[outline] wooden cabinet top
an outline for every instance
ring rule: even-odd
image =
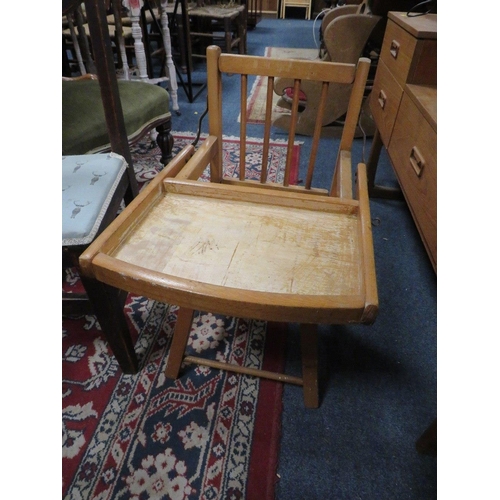
[[[388,13],[388,18],[390,19],[417,38],[433,39],[437,39],[437,14],[429,14],[414,16],[408,16],[406,12],[394,12],[392,11]]]

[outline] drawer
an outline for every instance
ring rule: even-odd
[[[380,60],[384,62],[389,70],[394,76],[402,88],[407,80],[417,43],[417,39],[410,34],[391,20],[388,20],[380,55]]]
[[[370,109],[384,144],[389,144],[390,139],[398,110],[403,92],[402,88],[397,82],[383,62],[379,61],[377,71],[370,98]]]
[[[389,19],[384,37],[380,58],[386,65],[401,86],[407,83],[434,85],[437,83],[437,39],[422,39],[416,38],[411,34],[393,21]]]
[[[399,182],[435,269],[437,260],[437,136],[436,132],[408,95],[405,93],[402,98],[401,103],[388,149],[388,152]]]

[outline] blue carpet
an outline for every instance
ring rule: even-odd
[[[373,326],[322,326],[320,332],[320,385],[321,407],[316,410],[305,410],[300,387],[285,386],[277,500],[348,499],[436,499],[436,459],[417,454],[414,442],[437,415],[436,306],[436,277],[405,202],[373,199],[371,204],[380,311]],[[266,46],[316,48],[314,33],[320,26],[315,21],[264,19],[248,35],[248,54],[263,55]],[[206,90],[192,103],[188,103],[183,89],[179,87],[180,116],[173,116],[173,130],[196,132],[199,117],[205,108]],[[300,373],[300,357],[297,326],[291,325],[286,363],[288,372]],[[383,151],[377,181],[390,186],[396,183],[386,152]],[[354,163],[368,157],[370,140],[356,139],[353,153]],[[224,95],[236,103],[238,99],[235,80],[224,78]],[[238,115],[230,113],[224,117],[229,126],[225,133],[239,135]],[[329,188],[331,173],[329,168],[318,172],[314,185]],[[337,152],[324,153],[321,162],[331,168]],[[204,63],[199,63],[193,78],[204,79]],[[309,138],[301,137],[305,158],[310,142]]]

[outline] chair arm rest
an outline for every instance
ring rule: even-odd
[[[175,177],[177,180],[197,180],[202,174],[205,169],[214,158],[217,152],[217,142],[218,140],[216,136],[208,136],[193,155],[192,157]]]
[[[378,305],[379,303],[376,279],[375,262],[373,242],[370,210],[368,190],[368,184],[366,166],[364,163],[359,163],[357,167],[356,180],[356,196],[359,202],[360,224],[360,234],[362,245],[362,253],[364,273],[365,301],[365,306],[361,321],[362,323],[369,324],[374,322],[378,312]]]

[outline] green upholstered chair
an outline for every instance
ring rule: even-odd
[[[90,78],[63,79],[62,86],[62,155],[70,155],[104,152],[111,149],[98,80]],[[156,140],[162,153],[160,162],[164,165],[171,159],[173,140],[171,133],[171,117],[168,92],[162,87],[148,83],[137,81],[125,81],[119,80],[118,85],[128,142],[132,144],[138,141],[148,133],[156,129],[158,134]]]

